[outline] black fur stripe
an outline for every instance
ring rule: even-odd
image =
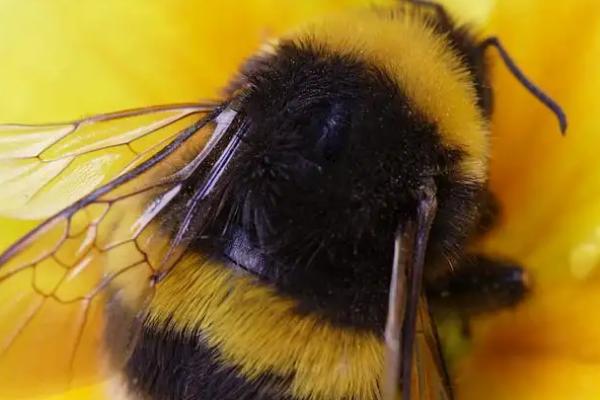
[[[171,328],[159,329],[145,327],[134,352],[126,367],[127,382],[130,390],[136,395],[144,399],[161,400],[294,400],[286,394],[286,379],[272,374],[265,374],[254,380],[246,379],[235,366],[226,365],[220,358],[218,351],[207,346],[200,333],[192,334],[182,334]]]

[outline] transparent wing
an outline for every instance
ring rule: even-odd
[[[150,158],[163,148],[178,132],[202,118],[213,106],[206,104],[182,104],[176,105],[151,107],[95,116],[70,123],[43,125],[0,125],[0,215],[22,219],[40,219],[47,218],[120,175],[134,168]]]
[[[415,218],[401,221],[395,236],[394,253],[388,312],[385,333],[385,373],[383,381],[383,396],[385,400],[398,400],[400,397],[407,400],[452,400],[452,392],[444,361],[442,356],[435,326],[431,318],[426,298],[423,293],[423,282],[426,252],[430,233],[437,209],[436,187],[433,181],[425,180],[420,188]]]
[[[453,400],[452,391],[446,367],[440,349],[439,339],[425,297],[421,296],[418,311],[416,330],[413,367],[413,385],[414,390],[412,396],[414,400]]]
[[[228,109],[213,111],[199,120],[192,121],[173,135],[174,139],[145,161],[54,215],[16,243],[0,256],[0,384],[0,398],[25,397],[57,391],[104,377],[105,369],[125,361],[136,338],[136,331],[144,317],[145,306],[150,300],[157,283],[178,260],[170,261],[183,252],[195,230],[189,225],[199,213],[197,205],[201,202],[194,189],[206,174],[212,178],[214,168],[224,157],[213,159],[214,153],[225,154],[232,137],[227,135],[236,113]],[[106,326],[111,315],[119,319],[117,330]],[[104,121],[102,117],[97,120],[101,127]]]

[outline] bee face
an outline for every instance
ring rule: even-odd
[[[350,55],[340,55],[306,42],[298,43],[281,42],[276,53],[258,57],[250,63],[236,92],[244,91],[243,99],[238,107],[243,123],[242,144],[215,198],[219,200],[220,212],[210,229],[223,249],[237,248],[241,242],[252,256],[235,251],[234,261],[274,284],[284,294],[301,300],[303,308],[338,323],[383,332],[394,236],[398,221],[414,214],[418,190],[424,179],[433,179],[441,188],[439,200],[442,213],[434,231],[435,243],[445,244],[433,248],[431,258],[440,257],[435,251],[448,251],[443,246],[459,246],[467,235],[475,213],[477,186],[463,184],[459,173],[460,151],[443,146],[436,124],[429,121],[411,101],[385,69]],[[460,212],[456,212],[456,204],[462,202]]]

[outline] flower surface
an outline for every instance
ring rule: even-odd
[[[570,123],[566,138],[560,136],[554,116],[528,93],[493,55],[493,85],[496,93],[492,130],[491,184],[495,193],[499,196],[503,211],[499,225],[479,245],[484,252],[515,258],[529,269],[534,285],[532,295],[519,308],[475,319],[469,348],[458,360],[454,371],[459,399],[600,399],[600,320],[595,316],[600,305],[600,158],[596,155],[600,144],[600,72],[600,3],[594,0],[551,2],[540,0],[455,0],[446,2],[461,19],[480,25],[482,32],[499,37],[522,69],[564,107]],[[337,10],[374,3],[366,0],[307,0],[300,2],[267,0],[202,2],[183,0],[162,3],[136,0],[24,2],[4,0],[0,18],[0,52],[4,57],[0,69],[0,122],[40,123],[70,120],[101,112],[157,104],[215,98],[244,58],[256,51],[267,38],[274,37],[304,21]],[[1,219],[0,248],[4,248],[34,226],[35,222]],[[101,384],[54,396],[52,400],[105,398]]]

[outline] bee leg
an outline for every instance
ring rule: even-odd
[[[433,308],[441,314],[454,313],[467,320],[471,317],[479,314],[492,312],[513,307],[520,303],[530,290],[528,275],[522,267],[516,263],[509,260],[492,258],[484,255],[469,255],[448,275],[427,283],[427,294]]]
[[[479,220],[476,227],[475,236],[483,236],[494,228],[501,216],[501,208],[497,198],[490,190],[484,190],[481,194],[480,203]]]

